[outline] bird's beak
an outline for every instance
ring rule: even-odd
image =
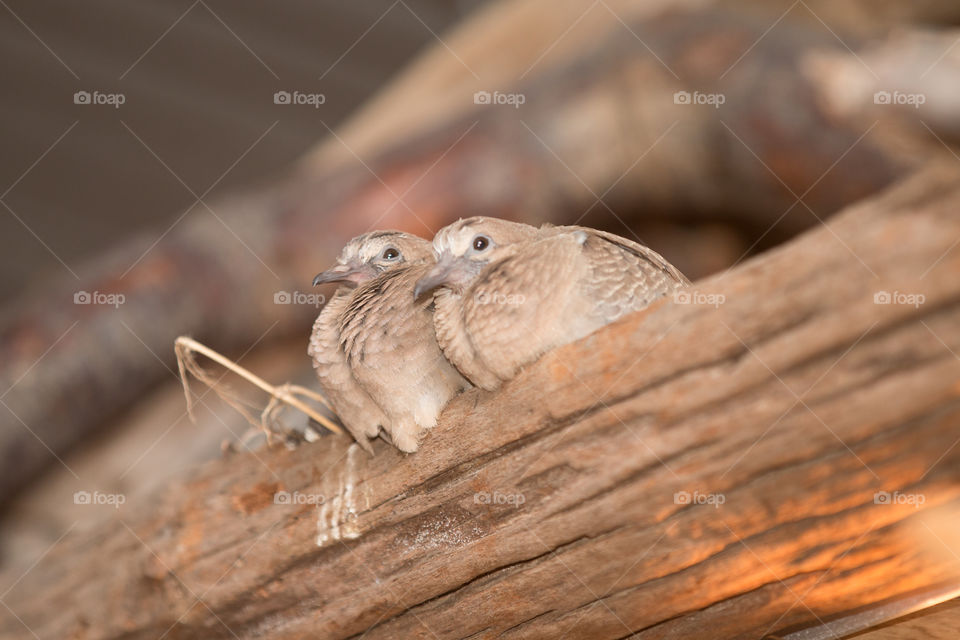
[[[318,274],[313,280],[313,285],[317,286],[321,284],[336,282],[344,284],[350,287],[354,287],[375,277],[376,273],[372,266],[365,264],[357,264],[349,263],[347,264],[339,264],[326,271]]]
[[[448,287],[453,289],[460,290],[469,283],[474,274],[468,260],[463,257],[456,257],[448,252],[444,252],[436,264],[427,274],[417,281],[414,292],[414,298],[418,299],[423,294],[434,290],[439,287]]]

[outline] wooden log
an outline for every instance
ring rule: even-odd
[[[5,595],[0,635],[95,638],[397,637],[750,638],[808,625],[868,603],[960,578],[960,565],[947,526],[960,506],[960,359],[960,218],[960,167],[934,166],[879,197],[860,204],[786,246],[695,286],[689,299],[668,300],[545,356],[496,393],[470,391],[453,401],[416,455],[403,455],[380,442],[375,458],[366,456],[345,438],[331,437],[293,451],[274,450],[216,461],[147,504],[124,504],[111,525],[68,535]],[[929,530],[944,544],[926,545]]]
[[[814,53],[854,57],[846,48],[869,44],[850,24],[887,28],[891,20],[843,20],[834,25],[842,42],[801,7],[783,14],[772,37],[765,37],[771,16],[709,3],[615,0],[595,6],[577,27],[564,34],[583,9],[580,2],[529,1],[499,4],[451,36],[449,46],[466,57],[459,61],[441,44],[293,173],[272,183],[208,204],[198,202],[168,234],[161,229],[78,269],[79,282],[70,276],[37,289],[0,318],[0,504],[43,468],[131,404],[165,375],[173,357],[170,345],[177,335],[189,334],[223,352],[239,355],[263,339],[307,332],[315,307],[272,304],[277,291],[307,291],[311,277],[330,261],[346,238],[373,227],[395,227],[428,236],[457,217],[475,214],[498,215],[533,222],[572,222],[589,213],[587,222],[631,235],[625,224],[654,218],[723,221],[746,227],[747,245],[771,246],[914,169],[940,142],[923,137],[905,149],[885,142],[885,128],[838,117],[822,103],[821,83],[799,72]],[[722,92],[727,100],[722,109],[674,104],[677,91]],[[523,109],[473,104],[477,89],[522,93]],[[73,304],[80,291],[123,295],[121,307]],[[949,14],[957,9],[926,2],[895,10],[909,17]],[[683,267],[705,263],[684,258],[684,241],[666,256]],[[834,3],[812,3],[818,15]]]
[[[960,627],[960,600],[953,600],[929,610],[917,613],[903,620],[896,621],[875,630],[864,633],[858,636],[859,640],[914,640],[921,638],[928,640],[953,640],[957,635],[957,631]]]

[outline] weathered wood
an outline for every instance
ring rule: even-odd
[[[917,613],[903,620],[893,622],[878,629],[870,631],[858,636],[858,640],[915,640],[919,639],[930,640],[954,640],[957,636],[960,625],[960,600],[953,600],[928,611]]]
[[[568,28],[585,9],[578,1],[531,0],[498,4],[450,36],[448,45],[463,55],[460,60],[441,44],[289,176],[206,205],[200,203],[153,248],[161,229],[78,269],[81,282],[69,277],[38,289],[0,319],[0,504],[48,463],[133,402],[166,375],[162,361],[172,365],[171,342],[177,335],[189,334],[223,352],[241,353],[260,340],[307,331],[315,307],[272,304],[277,291],[307,291],[311,277],[334,256],[345,239],[373,227],[395,227],[425,235],[463,215],[498,215],[531,221],[586,222],[629,234],[637,223],[655,218],[722,220],[749,228],[747,247],[759,237],[760,247],[775,244],[910,171],[933,150],[946,153],[918,124],[907,153],[886,124],[917,114],[887,110],[878,115],[885,124],[864,135],[876,119],[838,118],[828,99],[830,84],[807,62],[819,55],[860,63],[847,47],[861,51],[896,18],[948,20],[958,9],[938,3],[883,3],[884,10],[834,10],[832,2],[809,2],[810,8],[833,24],[835,35],[801,6],[786,1],[757,14],[758,1],[732,9],[715,2],[678,4],[661,0],[611,0],[594,6],[574,30]],[[726,101],[721,109],[674,104],[673,93],[680,91],[723,92]],[[523,109],[473,103],[474,90],[523,93]],[[73,304],[78,290],[125,295],[122,307]],[[703,263],[684,260],[686,242],[658,248],[682,268]],[[776,31],[763,37],[778,16]]]
[[[17,638],[29,627],[40,637],[121,638],[314,637],[524,637],[755,638],[960,576],[955,551],[923,543],[942,526],[936,516],[960,508],[960,360],[960,218],[960,165],[934,167],[878,198],[861,204],[786,246],[694,287],[700,296],[691,305],[666,301],[544,357],[497,393],[468,392],[452,402],[418,454],[405,456],[381,443],[374,458],[335,436],[293,451],[274,450],[208,464],[196,477],[144,504],[127,504],[112,525],[66,537],[3,598],[17,618],[4,615],[0,633]],[[325,497],[324,505],[274,503],[277,490]],[[879,291],[926,296],[920,305],[874,303]],[[879,490],[892,493],[891,503],[874,500]]]

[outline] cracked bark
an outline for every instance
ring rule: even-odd
[[[633,230],[680,221],[721,222],[768,247],[818,222],[795,197],[823,216],[886,186],[943,149],[926,127],[949,139],[960,127],[950,107],[924,116],[892,109],[878,111],[870,98],[876,86],[910,86],[919,69],[901,62],[930,49],[934,58],[950,48],[956,36],[933,33],[931,26],[955,24],[960,10],[947,2],[805,2],[806,9],[750,0],[734,4],[609,0],[569,34],[569,22],[544,19],[557,13],[554,0],[500,3],[445,39],[485,78],[482,85],[440,44],[296,168],[270,184],[212,203],[224,220],[269,267],[269,273],[215,219],[187,218],[143,258],[157,234],[138,239],[78,268],[82,285],[70,276],[39,287],[0,317],[0,388],[6,389],[0,414],[0,504],[63,453],[131,405],[162,378],[174,360],[170,344],[177,335],[188,334],[226,353],[240,354],[267,333],[272,338],[308,332],[312,317],[308,307],[270,305],[277,290],[304,290],[318,269],[332,260],[345,240],[375,225],[427,235],[462,216],[479,214],[564,223],[591,214],[584,222],[623,233],[624,226],[597,205],[596,194],[605,193]],[[686,272],[701,273],[716,267],[717,237],[686,231],[658,248]],[[525,110],[476,108],[471,93],[496,85],[525,95]],[[670,98],[677,91],[721,91],[727,99],[723,110],[677,107]],[[77,288],[123,293],[127,302],[119,309],[72,304]],[[957,68],[948,56],[939,65],[918,91],[950,86]],[[892,25],[922,25],[924,39],[903,41],[886,37]],[[423,225],[403,206],[383,209],[399,192]],[[808,17],[807,8],[830,24],[836,36]],[[636,40],[641,37],[682,82]],[[863,58],[878,75],[863,77]],[[871,89],[865,95],[850,95],[852,86]],[[776,19],[777,37],[763,37]],[[122,321],[137,335],[116,329]],[[155,322],[158,308],[167,322]]]
[[[257,455],[281,476],[278,482],[252,455],[241,454],[210,464],[148,505],[130,505],[117,522],[64,538],[4,601],[41,637],[117,638],[256,638],[416,638],[751,638],[811,625],[854,608],[960,577],[960,562],[936,541],[960,512],[960,447],[955,446],[960,415],[960,250],[953,246],[960,234],[960,167],[936,164],[784,246],[694,286],[699,292],[727,297],[718,307],[665,301],[547,355],[497,392],[470,391],[452,402],[417,454],[407,456],[378,442],[375,457],[348,453],[349,441],[333,436],[293,451],[269,450]],[[273,503],[272,494],[278,490],[324,495],[326,505],[353,505],[357,514],[318,547],[318,507]],[[921,306],[873,303],[878,290],[923,294]],[[874,503],[878,490],[925,497],[922,505]],[[722,505],[677,503],[677,492],[725,498]],[[524,498],[523,504],[485,503],[476,497],[496,493]],[[12,617],[0,623],[4,638],[25,632]]]

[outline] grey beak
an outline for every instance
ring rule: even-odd
[[[444,284],[448,274],[443,270],[437,268],[440,265],[436,266],[416,283],[414,291],[414,300],[419,299],[422,294],[430,292]]]
[[[354,287],[376,276],[374,269],[368,265],[339,264],[319,274],[313,279],[313,286],[317,286],[321,284],[337,282],[343,283]]]
[[[449,253],[445,252],[434,267],[424,276],[417,281],[414,291],[414,298],[419,299],[421,295],[443,286],[460,289],[468,282],[472,275],[470,268],[465,259],[461,257],[457,258]]]

